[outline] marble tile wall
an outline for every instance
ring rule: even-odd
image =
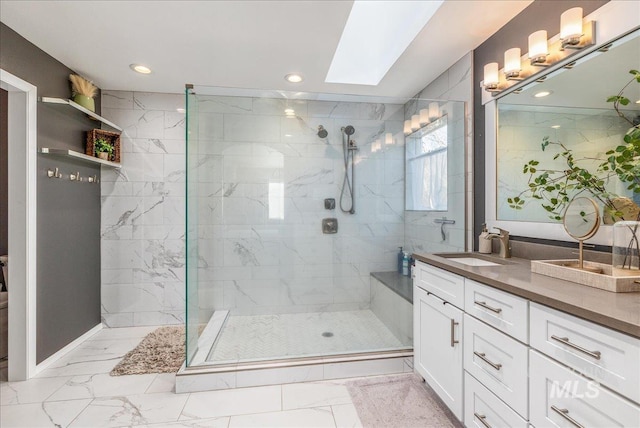
[[[122,169],[103,168],[101,185],[102,207],[101,243],[102,261],[102,318],[104,325],[111,327],[174,324],[184,323],[185,301],[185,245],[184,241],[185,217],[185,114],[176,110],[184,108],[184,95],[115,91],[102,91],[102,115],[125,129],[121,137]]]
[[[199,264],[198,277],[201,320],[206,320],[215,309],[229,309],[235,314],[262,314],[348,310],[368,308],[370,299],[369,275],[372,270],[394,270],[396,248],[404,242],[404,141],[402,135],[403,105],[299,100],[288,103],[280,99],[209,96],[197,96],[198,124],[190,131],[198,135],[197,155],[190,158],[198,175],[193,177],[198,184]],[[356,131],[352,138],[359,147],[355,157],[355,174],[356,214],[324,209],[324,198],[335,198],[338,205],[343,178],[344,164],[340,127],[352,125]],[[338,221],[338,233],[333,235],[322,234],[321,219],[334,216]],[[322,139],[316,135],[320,124],[328,131],[328,138]],[[286,108],[294,108],[295,114],[289,118],[283,113]],[[390,144],[386,144],[386,134],[391,134]]]
[[[536,160],[547,169],[564,169],[567,163],[561,158],[554,160],[553,157],[560,151],[551,146],[543,152],[540,148],[544,137],[549,137],[550,141],[562,143],[568,148],[573,150],[578,164],[593,170],[606,158],[605,152],[620,145],[629,125],[610,111],[604,111],[589,109],[560,109],[554,108],[549,111],[543,111],[522,106],[506,106],[499,109],[499,122],[498,155],[500,160],[498,168],[498,219],[503,220],[523,220],[541,222],[551,222],[548,213],[537,200],[527,199],[523,210],[515,210],[509,207],[507,198],[517,196],[528,187],[529,174],[523,174],[523,165],[532,160]],[[634,195],[616,178],[612,178],[606,187],[615,194],[631,197]]]
[[[468,53],[424,89],[410,102],[405,105],[405,118],[409,119],[421,109],[428,108],[429,100],[439,100],[441,111],[447,112],[449,132],[453,140],[449,148],[448,172],[449,178],[448,212],[406,211],[405,216],[405,246],[407,251],[419,253],[448,252],[464,251],[472,247],[473,178],[472,169],[473,138],[472,117],[472,53]],[[444,216],[455,221],[455,225],[445,225],[445,241],[441,236],[441,226],[433,221]]]

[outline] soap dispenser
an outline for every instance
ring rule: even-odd
[[[399,251],[397,255],[397,272],[402,275],[403,267],[404,252],[402,246],[400,246],[399,249]]]
[[[479,236],[479,244],[478,249],[479,253],[490,254],[492,251],[492,240],[490,236],[485,223],[484,222],[481,234]]]

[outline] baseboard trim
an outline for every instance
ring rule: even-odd
[[[94,327],[67,345],[40,363],[36,365],[34,374],[36,375],[47,369],[57,361],[84,342],[90,337],[97,333],[103,328],[103,324],[100,323]]]

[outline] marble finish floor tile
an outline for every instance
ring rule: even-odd
[[[16,382],[5,382],[0,385],[0,406],[43,402],[70,379],[70,377],[55,377],[53,378],[36,378],[28,381]]]
[[[281,385],[272,386],[232,389],[206,392],[192,393],[184,407],[180,420],[197,419],[225,416],[239,415],[253,413],[273,412],[282,410],[281,389]]]
[[[73,427],[116,427],[178,421],[188,396],[169,393],[158,393],[156,394],[146,394],[127,396],[118,396],[94,399],[69,426]]]
[[[330,407],[320,407],[309,409],[300,409],[276,412],[255,414],[236,416],[232,416],[229,423],[229,428],[247,428],[251,427],[262,428],[283,428],[287,427],[296,428],[305,428],[303,427],[315,428],[328,427],[335,428],[336,426],[332,412]]]
[[[45,401],[56,401],[89,398],[98,398],[116,396],[125,393],[128,395],[142,394],[146,392],[158,375],[154,374],[123,376],[111,376],[107,373],[103,374],[75,376],[70,379]]]
[[[266,359],[349,353],[397,349],[407,347],[369,310],[328,312],[271,315],[239,316],[231,315],[224,326],[220,337],[206,360],[216,363],[259,360]]]
[[[351,403],[351,399],[348,391],[345,385],[329,382],[318,382],[314,383],[299,383],[282,385],[282,391],[283,409],[286,410],[327,406]]]
[[[0,426],[3,428],[11,428],[32,427],[36,428],[53,427],[66,427],[88,406],[91,401],[89,398],[84,400],[75,400],[59,402],[35,403],[29,404],[0,406]]]
[[[24,382],[0,382],[0,424],[1,428],[24,427],[115,427],[126,426],[152,428],[164,427],[189,428],[210,427],[217,428],[240,427],[362,427],[343,381],[339,380],[232,389],[186,394],[174,394],[175,374],[158,374],[111,377],[108,373],[129,348],[133,348],[147,332],[153,331],[156,327],[105,329],[82,344],[37,377]]]

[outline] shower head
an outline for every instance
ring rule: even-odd
[[[355,129],[353,126],[349,125],[347,126],[342,128],[342,132],[349,136],[354,134],[355,133]]]
[[[321,125],[319,125],[318,128],[317,136],[320,138],[326,138],[328,135],[328,131]]]

